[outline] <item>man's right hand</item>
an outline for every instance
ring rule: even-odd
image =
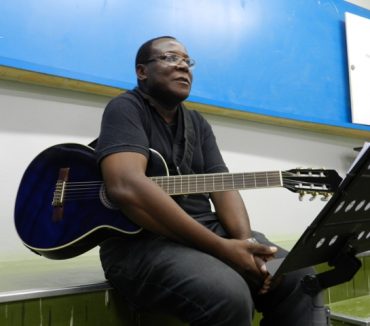
[[[264,245],[254,241],[234,239],[224,239],[224,246],[221,254],[221,258],[245,278],[248,283],[253,289],[262,293],[266,293],[269,289],[271,279],[267,271],[265,263],[270,259],[272,259],[278,248],[275,247]]]

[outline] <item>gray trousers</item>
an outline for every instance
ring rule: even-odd
[[[300,283],[304,275],[313,274],[313,269],[305,269],[287,274],[274,290],[265,295],[258,295],[252,290],[247,281],[233,269],[215,257],[195,249],[187,247],[158,236],[146,236],[139,239],[134,238],[122,241],[122,247],[118,244],[114,250],[121,250],[120,258],[110,267],[103,266],[107,278],[123,299],[136,309],[150,311],[162,312],[174,315],[193,326],[251,326],[255,309],[263,313],[263,318],[260,325],[267,326],[295,326],[327,325],[325,309],[318,298],[313,298],[302,292]],[[215,232],[223,236],[224,231],[219,224],[207,225]],[[253,233],[260,243],[271,244],[261,233]],[[278,256],[285,256],[286,252],[279,248]]]

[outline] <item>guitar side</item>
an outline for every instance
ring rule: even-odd
[[[50,147],[39,154],[28,166],[21,180],[16,199],[14,219],[17,232],[26,247],[39,254],[52,259],[64,259],[73,257],[83,253],[98,245],[101,241],[111,236],[121,236],[125,234],[136,234],[142,229],[130,221],[118,210],[107,208],[99,198],[100,184],[90,196],[79,200],[69,200],[64,202],[59,218],[55,218],[55,210],[59,209],[52,205],[54,194],[59,173],[61,168],[69,168],[68,182],[77,183],[91,182],[93,180],[101,182],[101,177],[97,167],[93,149],[87,146],[76,144],[61,144]],[[78,188],[74,195],[79,195]]]

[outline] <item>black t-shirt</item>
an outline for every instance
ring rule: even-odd
[[[101,129],[96,149],[98,163],[109,154],[120,152],[138,152],[149,158],[147,175],[152,176],[160,175],[165,171],[161,160],[152,159],[150,148],[160,153],[167,163],[171,175],[178,174],[177,166],[181,166],[185,144],[184,135],[184,109],[189,113],[194,131],[193,154],[190,169],[194,174],[228,172],[217,145],[210,125],[198,112],[186,109],[182,104],[178,109],[177,121],[171,125],[167,124],[150,103],[149,99],[138,89],[134,89],[118,96],[109,102],[103,115]],[[183,209],[194,218],[202,220],[216,219],[212,213],[208,194],[184,195],[173,197]]]

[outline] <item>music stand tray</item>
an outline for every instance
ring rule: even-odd
[[[362,265],[356,255],[370,249],[370,144],[367,143],[335,193],[312,223],[305,231],[289,253],[285,258],[272,260],[267,263],[267,268],[274,277],[296,270],[326,262],[335,269],[333,269],[315,276],[308,276],[305,280],[308,292],[316,293],[324,289],[350,280]]]

